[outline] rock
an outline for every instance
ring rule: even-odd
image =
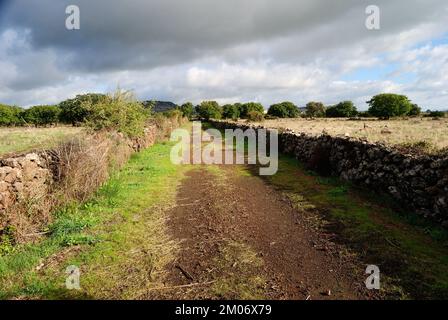
[[[40,160],[39,156],[35,153],[29,153],[31,154],[27,154],[25,157],[26,160],[37,162],[40,162]]]
[[[8,174],[13,170],[11,167],[5,166],[4,167],[0,167],[0,180],[3,180],[6,176]]]
[[[15,171],[11,171],[9,174],[8,173],[4,179],[4,182],[10,183],[10,184],[16,181],[17,177],[17,172]]]
[[[10,193],[11,192],[5,191],[7,192],[1,192],[0,195],[0,203],[4,208],[8,208],[12,203],[13,205],[13,199]]]
[[[4,192],[8,190],[8,187],[11,185],[9,184],[8,183],[4,181],[0,181],[0,192]]]
[[[447,206],[446,198],[445,197],[441,197],[437,199],[436,203],[438,206],[445,207]]]
[[[394,186],[389,186],[388,188],[389,192],[393,197],[397,199],[401,199],[401,195],[397,188]]]
[[[16,192],[21,193],[23,192],[24,186],[23,188],[23,183],[17,182],[16,181],[13,186],[16,191]]]

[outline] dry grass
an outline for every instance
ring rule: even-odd
[[[56,171],[56,179],[58,182],[56,188],[59,192],[54,192],[58,198],[63,198],[62,202],[66,203],[73,200],[84,202],[109,178],[109,172],[113,171],[126,163],[133,151],[128,145],[124,139],[120,139],[119,136],[110,137],[111,133],[104,132],[93,135],[84,134],[61,143],[53,152],[57,162],[55,165]]]
[[[79,135],[83,130],[82,128],[63,126],[51,128],[18,127],[14,128],[0,128],[0,156],[2,156],[14,153],[19,153],[37,149],[44,149],[51,148],[68,138]]]
[[[36,240],[46,233],[42,232],[52,221],[51,211],[75,201],[86,202],[94,193],[109,177],[110,173],[122,167],[128,160],[133,151],[128,140],[114,133],[102,132],[92,135],[82,132],[75,137],[67,138],[54,147],[49,153],[52,159],[50,164],[55,175],[55,182],[45,190],[16,203],[13,207],[7,209],[3,217],[0,217],[0,226],[5,224],[12,228],[15,243],[23,243]]]
[[[345,119],[311,119],[313,120],[298,118],[300,119],[287,119],[267,120],[262,123],[254,123],[271,128],[286,128],[313,135],[318,135],[325,132],[335,136],[340,135],[366,139],[371,142],[383,142],[389,145],[408,144],[412,144],[423,141],[428,142],[436,148],[440,149],[448,147],[448,118],[437,120],[433,120],[429,118],[418,118],[390,120],[381,121],[369,119],[356,121]]]

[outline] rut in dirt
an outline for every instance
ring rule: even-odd
[[[178,190],[176,206],[168,212],[168,225],[172,237],[181,243],[177,259],[167,267],[166,287],[173,288],[150,294],[147,298],[160,299],[350,299],[366,299],[370,296],[365,287],[364,265],[341,254],[343,250],[322,234],[311,228],[303,213],[294,208],[282,192],[273,188],[260,178],[249,174],[240,165],[208,166],[202,165],[188,173],[186,178]]]

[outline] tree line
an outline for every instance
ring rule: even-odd
[[[86,125],[99,129],[108,126],[118,126],[129,134],[133,134],[134,124],[147,118],[150,108],[135,100],[129,92],[119,91],[111,95],[91,93],[76,96],[75,98],[66,100],[56,105],[48,105],[36,106],[26,109],[15,106],[0,104],[0,126],[21,126],[25,125],[46,126],[59,124]],[[326,106],[320,102],[308,102],[304,108],[300,108],[291,102],[283,102],[271,105],[265,115],[265,109],[262,104],[254,102],[219,105],[216,101],[204,101],[196,106],[189,102],[182,105],[178,108],[183,115],[189,118],[197,117],[203,119],[247,119],[253,121],[261,121],[265,119],[306,117],[313,118],[327,117],[331,118],[374,117],[385,119],[401,116],[418,116],[423,112],[418,105],[412,103],[407,96],[387,93],[377,95],[367,102],[369,106],[368,111],[359,112],[352,101],[344,101],[332,106]],[[433,117],[443,117],[446,113],[439,111],[428,111],[425,115]],[[125,129],[126,125],[132,129]]]
[[[128,91],[117,90],[117,91],[109,95],[93,93],[79,95],[72,99],[68,99],[56,105],[35,106],[27,109],[0,104],[0,126],[46,126],[60,124],[67,124],[75,126],[85,126],[97,131],[100,130],[115,130],[131,137],[141,136],[144,132],[145,123],[151,118],[151,110],[135,99],[133,93]],[[168,114],[169,117],[180,116],[182,112],[178,111],[173,113]]]
[[[418,116],[422,114],[422,110],[418,105],[411,102],[407,96],[387,93],[377,95],[367,102],[370,108],[366,111],[359,111],[352,101],[343,101],[335,105],[326,106],[321,102],[308,102],[304,108],[300,108],[292,102],[283,102],[271,105],[268,109],[266,115],[263,105],[255,102],[228,104],[221,106],[215,101],[204,101],[195,107],[189,102],[184,104],[179,108],[185,116],[190,118],[197,117],[204,119],[245,119],[256,121],[265,119],[306,117],[311,118],[340,118],[363,117],[376,117],[382,119],[388,119],[392,117],[409,116]],[[434,111],[426,110],[426,116],[437,117],[443,117],[445,113],[440,111]]]

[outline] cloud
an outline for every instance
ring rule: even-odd
[[[34,1],[16,0],[1,3],[0,20],[0,101],[25,105],[54,102],[83,91],[112,90],[117,85],[134,89],[140,98],[163,98],[181,102],[187,100],[217,99],[223,102],[241,100],[257,100],[267,105],[278,100],[292,100],[300,104],[317,99],[331,104],[341,99],[352,99],[365,107],[366,98],[378,92],[400,90],[419,103],[435,107],[448,104],[442,87],[447,85],[444,43],[435,45],[426,43],[447,33],[446,17],[448,5],[445,0],[410,0],[406,2],[379,0],[375,1],[381,10],[381,31],[369,31],[364,26],[366,16],[364,10],[372,1],[360,0],[327,1],[323,0],[232,0],[220,1],[198,0],[95,0],[46,0]],[[388,67],[394,66],[393,71],[379,79],[361,79],[343,80],[346,74],[379,66]],[[65,29],[65,6],[75,4],[81,8],[81,31],[69,31]]]

